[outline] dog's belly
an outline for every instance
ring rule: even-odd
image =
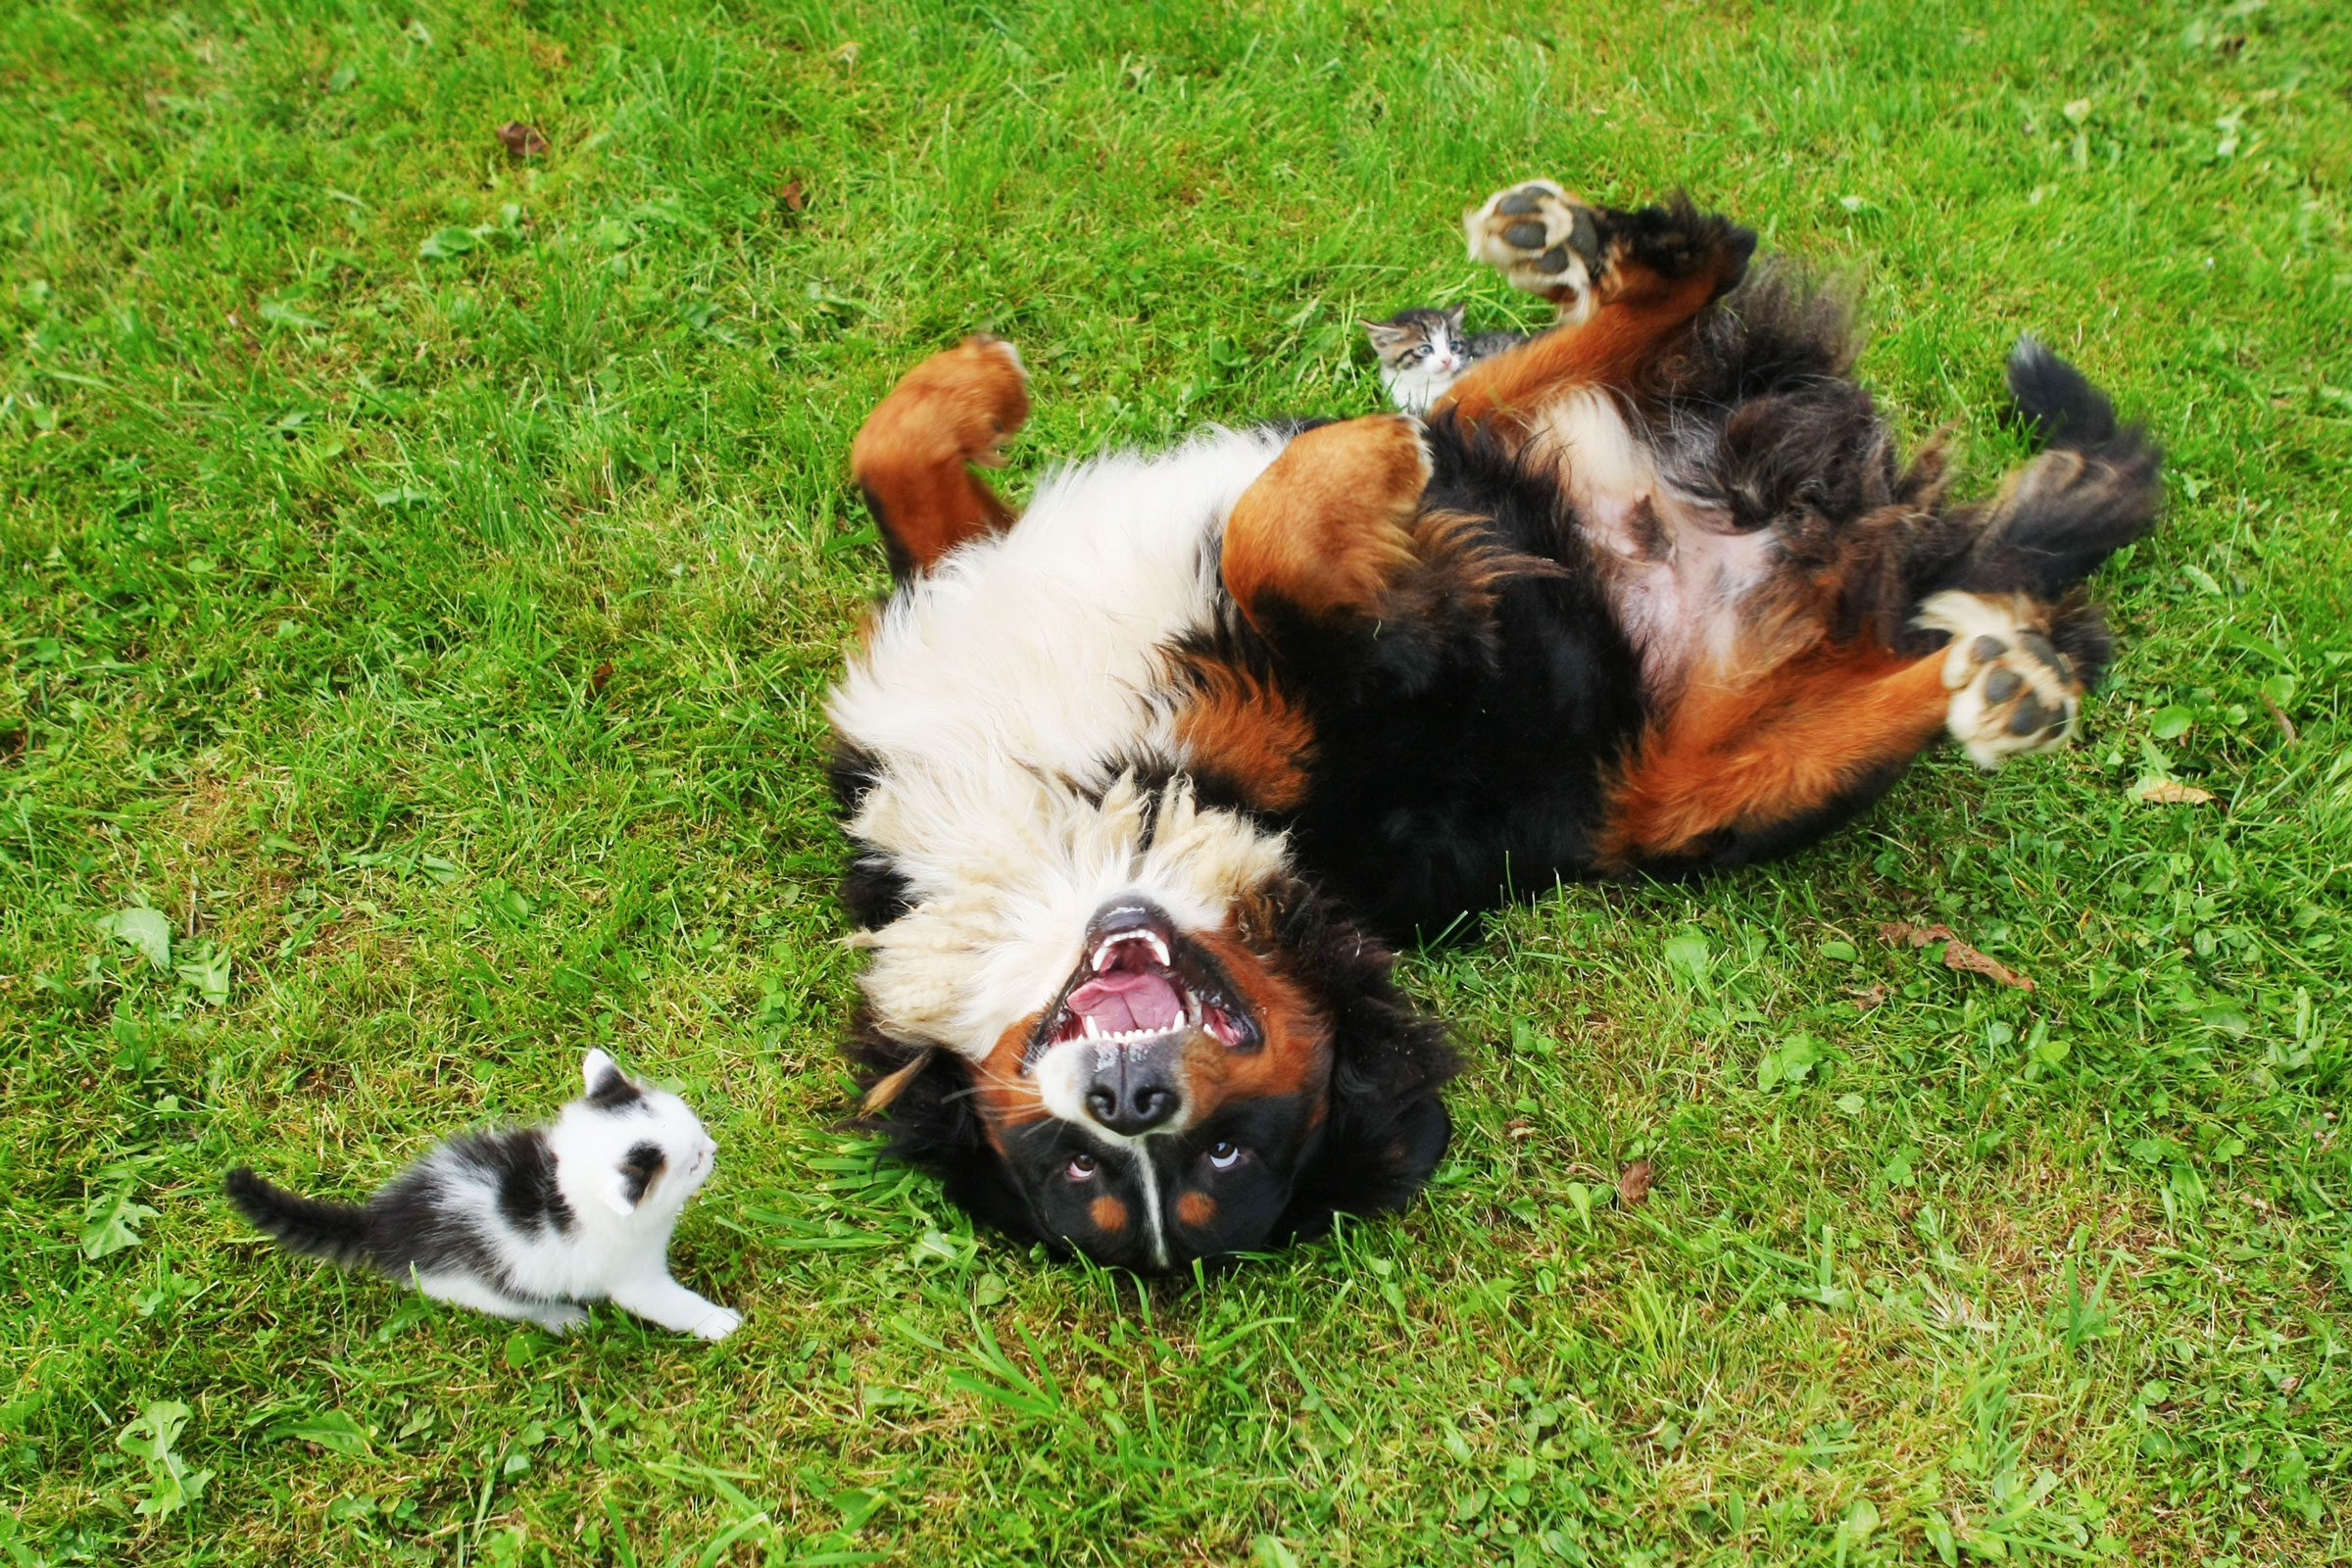
[[[1545,410],[1531,433],[1527,449],[1531,465],[1549,467],[1572,504],[1628,636],[1641,655],[1644,687],[1656,699],[1678,693],[1695,665],[1727,662],[1734,657],[1745,602],[1782,559],[1771,530],[1733,529],[1728,509],[1708,504],[1677,488],[1660,470],[1655,451],[1627,421],[1613,399],[1600,392],[1579,392],[1561,399]]]

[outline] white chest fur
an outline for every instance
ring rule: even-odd
[[[1087,918],[1120,891],[1150,891],[1180,922],[1214,924],[1235,892],[1276,869],[1282,843],[1227,813],[1198,810],[1178,786],[1146,835],[1147,804],[1117,768],[1166,752],[1166,650],[1178,637],[1207,624],[1214,597],[1214,542],[1234,502],[1286,443],[1278,433],[1215,431],[1158,459],[1116,456],[1054,475],[1011,531],[960,547],[899,596],[832,696],[828,711],[839,734],[876,760],[879,774],[848,831],[888,858],[908,885],[912,911],[874,934],[865,989],[885,1030],[982,1057],[1010,1023],[1047,1002],[1077,959]]]

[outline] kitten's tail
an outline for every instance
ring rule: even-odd
[[[224,1181],[226,1194],[252,1224],[290,1250],[349,1265],[370,1262],[365,1212],[361,1207],[304,1198],[274,1186],[245,1167],[229,1170]]]

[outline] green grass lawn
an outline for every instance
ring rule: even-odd
[[[0,1558],[10,1563],[1603,1563],[2073,1560],[2323,1564],[2352,1556],[2352,32],[2325,0],[1988,7],[1925,0],[1708,7],[659,3],[58,3],[0,14]],[[2018,455],[1992,418],[2002,353],[2027,328],[2075,357],[2170,449],[2166,527],[2101,576],[2124,651],[2078,750],[1986,778],[1939,755],[1857,827],[1783,866],[1696,887],[1570,887],[1406,961],[1410,986],[1460,1023],[1457,1143],[1419,1207],[1199,1284],[1143,1284],[984,1236],[840,1124],[853,956],[838,945],[819,699],[885,573],[843,467],[850,433],[897,372],[975,326],[1013,337],[1037,376],[1013,492],[1056,460],[1284,412],[1357,413],[1378,401],[1355,322],[1416,301],[1468,299],[1475,324],[1531,315],[1460,254],[1458,212],[1501,182],[1541,172],[1619,203],[1683,184],[1856,285],[1875,334],[1861,368],[1914,437],[1951,424],[1980,487]],[[268,1251],[218,1196],[227,1164],[354,1195],[451,1130],[552,1108],[592,1042],[689,1093],[723,1149],[675,1252],[681,1276],[749,1319],[715,1348],[604,1311],[561,1342]],[[2034,982],[2029,994],[1879,939],[1886,921],[1941,922]],[[169,968],[99,922],[138,906],[169,922]],[[550,145],[518,160],[494,131],[521,120]]]

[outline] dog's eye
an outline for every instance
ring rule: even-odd
[[[1075,1182],[1081,1182],[1091,1179],[1098,1169],[1098,1161],[1094,1155],[1083,1153],[1074,1155],[1069,1161],[1065,1173],[1069,1179]]]
[[[1238,1145],[1229,1140],[1220,1140],[1209,1148],[1206,1157],[1212,1168],[1221,1171],[1230,1170],[1240,1163],[1243,1157],[1243,1152]]]

